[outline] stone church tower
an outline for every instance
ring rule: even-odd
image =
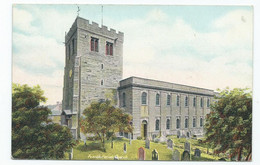
[[[62,107],[63,111],[61,125],[66,125],[70,128],[74,138],[78,139],[80,135],[79,119],[84,109],[93,101],[97,101],[105,98],[108,93],[112,94],[113,92],[116,99],[116,90],[119,86],[119,82],[122,78],[123,64],[123,46],[124,34],[120,32],[117,33],[114,29],[109,29],[105,26],[100,27],[97,23],[93,22],[91,23],[87,20],[78,16],[69,31],[65,37],[66,54],[65,58],[64,79],[63,96]]]

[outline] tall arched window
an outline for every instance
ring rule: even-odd
[[[210,105],[210,101],[211,100],[207,99],[207,107],[211,106]]]
[[[203,125],[203,120],[201,116],[200,121],[200,127],[204,126]]]
[[[142,94],[142,98],[141,102],[142,100],[142,105],[146,105],[147,103],[147,94],[148,93],[144,92]]]
[[[188,97],[186,95],[185,100],[185,106],[188,106]]]
[[[193,127],[196,127],[196,118],[193,118]]]
[[[179,129],[180,127],[180,119],[177,119],[176,122],[176,129]]]
[[[166,124],[166,129],[170,129],[170,119],[167,119]]]
[[[155,125],[155,130],[159,130],[159,119],[157,119]]]
[[[181,96],[177,95],[177,104],[176,102],[177,106],[179,106],[180,102],[180,97]]]
[[[201,98],[200,102],[200,106],[203,107],[203,98]]]
[[[194,97],[193,100],[193,105],[195,108],[196,104],[196,97]]]
[[[167,95],[167,105],[170,105],[171,100],[170,102],[171,99],[171,96],[169,95]]]
[[[157,92],[156,97],[156,105],[160,105],[160,96]]]
[[[188,128],[188,118],[186,118],[185,121],[185,128]]]
[[[126,105],[126,94],[124,92],[122,96],[123,102],[123,107],[127,106]]]

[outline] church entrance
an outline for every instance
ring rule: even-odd
[[[148,121],[144,120],[142,122],[141,128],[141,132],[142,138],[146,139],[147,135],[147,122]]]

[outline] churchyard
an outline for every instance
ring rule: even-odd
[[[121,139],[117,139],[112,142],[109,140],[105,142],[105,151],[101,146],[100,141],[92,141],[88,140],[85,145],[83,141],[80,141],[78,145],[73,148],[72,154],[66,154],[66,159],[81,160],[157,160],[176,161],[181,160],[186,161],[190,160],[195,161],[214,161],[224,157],[224,155],[214,155],[212,149],[207,149],[207,147],[201,143],[200,139],[194,139],[178,138],[175,136],[169,136],[167,141],[162,143],[157,141],[139,140],[131,140],[123,138]],[[225,160],[229,160],[226,157]]]

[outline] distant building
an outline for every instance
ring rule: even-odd
[[[159,135],[174,135],[178,134],[184,136],[199,135],[203,135],[203,126],[205,115],[210,111],[209,106],[212,101],[214,94],[213,90],[177,84],[154,80],[144,79],[145,78],[132,77],[122,80],[123,66],[123,50],[124,34],[121,32],[117,32],[113,29],[108,30],[106,26],[99,27],[94,21],[91,25],[88,20],[78,16],[69,31],[65,36],[66,56],[64,72],[64,81],[61,124],[69,127],[75,138],[80,138],[80,132],[79,119],[83,111],[91,102],[106,99],[106,93],[115,93],[114,97],[117,101],[119,106],[127,113],[131,114],[134,117],[132,123],[134,128],[133,137],[135,140],[138,136],[154,138]]]
[[[56,105],[50,106],[48,106],[51,111],[51,115],[50,113],[49,118],[50,120],[51,118],[53,123],[61,124],[61,120],[62,108],[62,104],[61,102],[57,102]]]

